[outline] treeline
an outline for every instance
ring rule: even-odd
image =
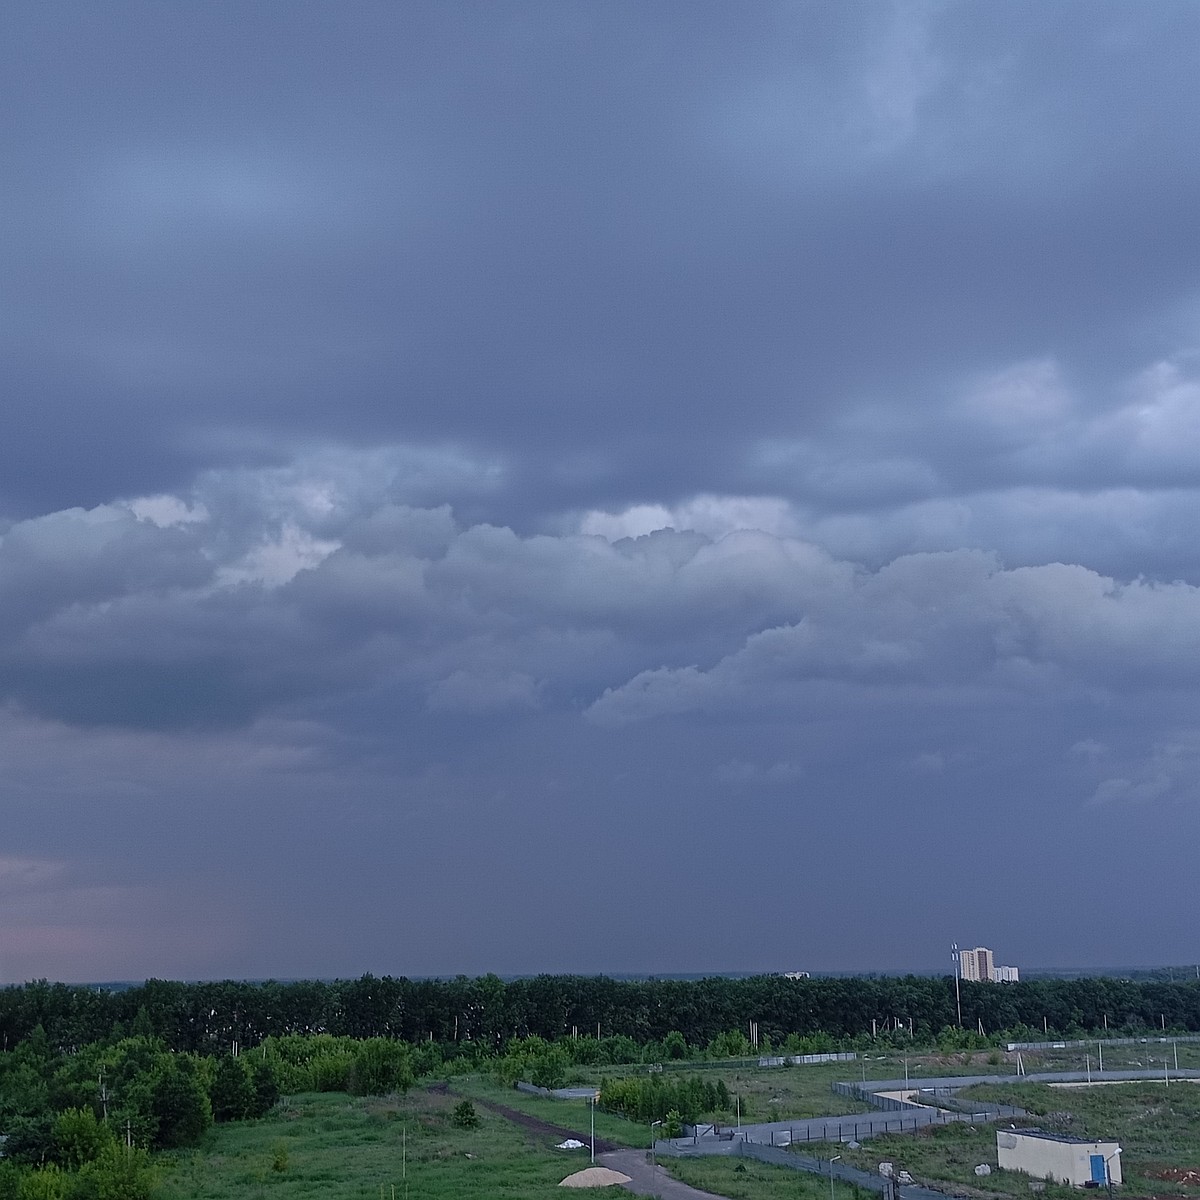
[[[421,981],[368,975],[348,981],[182,983],[156,980],[120,991],[38,982],[0,990],[0,1048],[13,1048],[40,1026],[56,1049],[68,1050],[118,1033],[157,1036],[172,1050],[211,1055],[293,1034],[440,1043],[444,1054],[494,1055],[515,1038],[537,1036],[550,1041],[588,1036],[601,1043],[616,1036],[643,1048],[676,1030],[690,1046],[706,1046],[725,1033],[756,1022],[761,1041],[778,1046],[790,1035],[826,1035],[840,1045],[887,1031],[911,1031],[913,1040],[928,1043],[959,1022],[952,977],[881,977],[790,979],[776,976],[730,979],[624,981],[601,977],[547,975],[506,982],[495,976]],[[965,1029],[1039,1037],[1045,1032],[1062,1037],[1099,1030],[1138,1032],[1150,1029],[1200,1031],[1200,983],[1095,978],[1033,981],[1007,985],[961,984],[961,1024]]]

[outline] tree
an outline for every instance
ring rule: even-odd
[[[166,1062],[155,1071],[150,1083],[150,1111],[155,1123],[155,1145],[160,1148],[174,1148],[196,1144],[212,1122],[212,1110],[209,1098],[188,1058],[181,1057]]]
[[[564,1052],[556,1046],[551,1046],[531,1061],[531,1081],[534,1085],[551,1089],[561,1087],[565,1081],[566,1073],[569,1064]]]
[[[218,1066],[210,1094],[213,1118],[217,1121],[242,1120],[256,1113],[257,1101],[255,1084],[242,1058],[229,1056],[222,1059]]]
[[[673,1030],[664,1037],[663,1047],[669,1060],[680,1060],[687,1058],[688,1047],[684,1036],[677,1030]]]
[[[71,1194],[71,1200],[149,1200],[156,1181],[147,1153],[139,1148],[120,1145],[114,1141],[105,1147],[96,1158],[82,1166]]]
[[[414,1081],[407,1046],[402,1043],[382,1038],[372,1038],[362,1043],[352,1065],[349,1076],[350,1091],[356,1095],[379,1095],[397,1091],[406,1092]]]
[[[51,1134],[53,1159],[61,1166],[68,1170],[77,1171],[85,1164],[98,1157],[105,1147],[115,1142],[113,1135],[108,1127],[98,1122],[94,1113],[90,1108],[72,1108],[58,1114],[54,1121]]]
[[[21,1176],[18,1188],[18,1200],[65,1200],[69,1177],[54,1164],[49,1164],[36,1170],[27,1172]]]
[[[275,1070],[272,1064],[264,1059],[260,1059],[255,1062],[252,1070],[254,1094],[254,1116],[261,1116],[270,1111],[279,1100],[280,1090]]]
[[[476,1110],[470,1100],[463,1100],[454,1108],[451,1119],[453,1124],[457,1127],[463,1129],[472,1129],[478,1126],[479,1120]]]

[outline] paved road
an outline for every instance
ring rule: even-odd
[[[597,1156],[597,1163],[621,1172],[630,1177],[630,1182],[621,1186],[636,1195],[661,1197],[665,1200],[725,1200],[725,1198],[696,1189],[673,1178],[661,1164],[654,1170],[646,1150],[625,1149],[613,1151]]]

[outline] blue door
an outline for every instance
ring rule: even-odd
[[[1105,1160],[1103,1155],[1095,1154],[1090,1156],[1091,1181],[1102,1186],[1107,1182],[1106,1177]]]

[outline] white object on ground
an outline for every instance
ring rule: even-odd
[[[564,1150],[570,1150],[581,1149],[585,1147],[585,1143],[573,1138],[569,1138],[563,1142],[558,1144],[556,1148]]]

